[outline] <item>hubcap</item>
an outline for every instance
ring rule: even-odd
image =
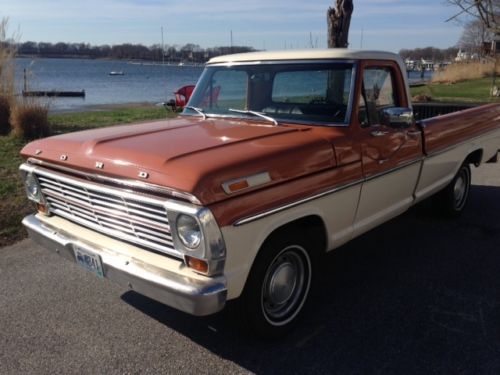
[[[277,326],[286,324],[290,321],[297,315],[306,299],[310,284],[311,276],[311,265],[309,256],[304,248],[295,245],[286,248],[277,255],[267,270],[262,287],[262,309],[267,321],[271,324]]]
[[[289,262],[287,262],[278,266],[271,278],[269,288],[269,298],[271,303],[279,305],[285,303],[291,296],[294,290],[296,284],[297,278],[297,271],[295,265]]]
[[[467,197],[468,184],[467,182],[468,176],[466,171],[462,170],[458,176],[455,182],[453,192],[454,190],[454,203],[455,207],[457,210],[461,209],[465,201],[466,195]]]

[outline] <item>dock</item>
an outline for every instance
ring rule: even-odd
[[[85,90],[77,91],[60,91],[56,90],[44,91],[29,91],[23,90],[21,94],[25,97],[79,97],[84,98],[86,94]]]

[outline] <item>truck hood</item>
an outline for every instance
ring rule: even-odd
[[[30,157],[86,172],[96,173],[112,177],[139,180],[195,195],[201,204],[210,204],[247,191],[279,183],[318,171],[335,166],[335,156],[331,143],[313,132],[311,127],[301,126],[273,126],[258,122],[235,119],[203,119],[195,117],[181,117],[177,119],[122,126],[118,126],[65,134],[36,141],[25,146],[21,153],[25,158]],[[267,174],[271,177],[256,185],[228,195],[222,186],[228,182],[255,175]]]

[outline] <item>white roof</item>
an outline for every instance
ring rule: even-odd
[[[395,61],[399,66],[402,73],[402,78],[405,84],[407,97],[411,99],[406,72],[406,66],[399,55],[394,53],[381,51],[359,50],[340,48],[333,48],[331,49],[317,49],[295,50],[265,52],[256,52],[228,55],[215,57],[209,60],[207,65],[216,64],[224,64],[267,61],[307,60],[327,60],[332,59],[355,60],[388,60]]]
[[[317,49],[295,50],[254,52],[220,56],[210,59],[207,64],[241,62],[269,61],[276,60],[317,60],[340,59],[360,59],[391,60],[401,61],[400,56],[394,53],[379,51],[358,50],[341,48],[334,48],[330,49]]]

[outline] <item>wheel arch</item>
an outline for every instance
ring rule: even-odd
[[[314,242],[314,247],[320,252],[326,252],[328,240],[326,225],[322,218],[316,214],[313,214],[298,218],[281,225],[270,232],[261,245],[259,251],[264,245],[268,241],[276,236],[280,236],[284,234],[288,231],[306,231],[305,235]]]
[[[465,159],[464,163],[471,164],[472,164],[476,167],[478,167],[483,161],[483,154],[484,152],[482,148],[481,148],[470,152],[466,158]]]

